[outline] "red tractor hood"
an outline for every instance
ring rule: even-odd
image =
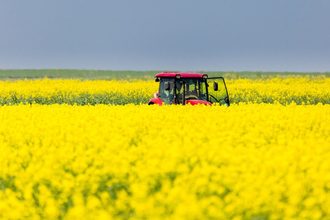
[[[200,104],[207,105],[212,105],[212,103],[204,100],[197,100],[193,99],[195,100],[186,100],[186,104],[196,105]]]
[[[212,103],[204,100],[197,100],[193,99],[195,100],[186,100],[186,103],[184,104],[196,105],[200,104],[205,105],[212,105]],[[151,105],[149,104],[154,104],[163,105],[163,100],[159,98],[153,98],[151,99],[150,99],[148,104]]]

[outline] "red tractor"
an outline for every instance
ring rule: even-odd
[[[212,103],[219,103],[220,105],[224,105],[229,106],[230,104],[227,88],[223,77],[210,77],[206,74],[199,73],[185,72],[162,72],[155,75],[155,81],[160,83],[159,86],[159,90],[149,102],[148,105],[155,104],[161,105],[166,104],[181,104],[183,105],[188,104],[195,105],[197,104],[212,105]],[[209,82],[213,80],[213,91],[209,91]]]

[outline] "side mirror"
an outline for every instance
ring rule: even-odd
[[[156,77],[155,82],[159,82],[160,80],[161,79],[157,78]]]
[[[169,82],[165,82],[164,85],[164,89],[167,91],[171,90],[170,89],[170,83]]]
[[[219,83],[215,82],[213,84],[213,89],[214,91],[218,91],[218,84]]]

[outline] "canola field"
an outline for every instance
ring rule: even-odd
[[[298,77],[279,77],[263,79],[231,79],[227,81],[230,96],[233,104],[229,107],[219,106],[149,106],[145,104],[157,89],[157,84],[152,81],[74,80],[47,79],[31,80],[0,81],[0,219],[330,219],[330,122],[329,77],[302,76]]]
[[[158,84],[152,80],[92,80],[70,79],[37,79],[33,80],[28,80],[0,81],[0,105],[14,104],[23,103],[28,104],[32,103],[43,104],[65,103],[70,104],[84,105],[88,104],[92,105],[99,104],[146,104],[148,101],[158,89]],[[231,103],[280,103],[285,105],[293,102],[297,104],[318,104],[316,103],[330,104],[330,77],[320,75],[316,76],[308,76],[274,77],[270,78],[244,79],[230,79],[226,80]]]

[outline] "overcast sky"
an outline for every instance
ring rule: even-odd
[[[0,68],[58,68],[144,70],[210,70],[235,71],[250,70],[273,71],[330,71],[330,0],[324,0],[192,0],[93,0],[0,0]]]

